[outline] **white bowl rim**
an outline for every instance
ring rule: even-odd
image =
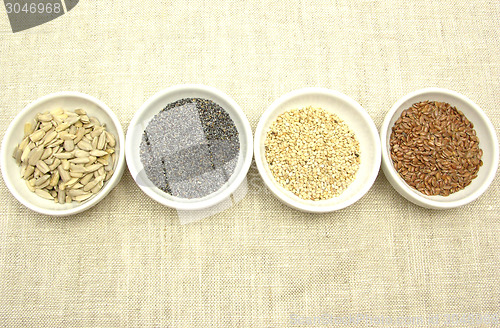
[[[179,210],[193,211],[194,210],[201,210],[212,207],[230,197],[241,184],[246,177],[251,164],[253,151],[253,139],[251,127],[247,117],[239,105],[229,96],[215,87],[202,84],[178,84],[160,90],[144,102],[134,115],[131,121],[126,135],[125,148],[126,149],[125,156],[129,170],[135,182],[146,195],[163,205]],[[186,203],[168,199],[137,182],[137,178],[139,171],[137,167],[136,162],[141,160],[132,157],[133,152],[131,139],[133,138],[131,128],[138,124],[141,113],[162,97],[171,93],[175,93],[181,91],[200,91],[213,94],[223,99],[230,105],[241,121],[244,131],[239,131],[239,133],[244,133],[246,140],[248,140],[246,151],[244,155],[243,164],[240,171],[236,173],[235,180],[222,191],[216,195],[207,199],[197,202],[190,202]]]
[[[107,196],[108,193],[114,188],[121,178],[125,163],[124,133],[121,125],[118,119],[114,113],[105,103],[93,96],[83,93],[75,91],[60,91],[43,96],[33,101],[24,107],[14,118],[9,125],[2,140],[1,157],[2,177],[7,187],[13,196],[21,203],[28,208],[38,213],[53,216],[68,216],[80,213],[94,206]],[[94,103],[110,117],[118,133],[117,137],[120,147],[114,174],[97,195],[89,200],[69,209],[59,210],[46,209],[35,205],[28,201],[21,195],[10,185],[10,181],[7,177],[6,166],[7,157],[10,156],[8,149],[10,145],[7,145],[7,136],[13,133],[14,126],[21,118],[25,114],[30,111],[35,107],[49,100],[61,97],[69,97],[82,98]]]
[[[256,165],[261,177],[266,185],[275,196],[284,203],[294,208],[305,212],[314,213],[324,213],[331,212],[342,209],[351,205],[363,197],[371,188],[377,177],[380,170],[381,161],[380,150],[380,141],[377,129],[372,119],[366,110],[356,101],[347,95],[336,90],[323,87],[306,87],[291,91],[281,96],[273,102],[271,104],[262,115],[256,128],[254,140],[254,153]],[[338,98],[346,102],[358,111],[368,125],[373,141],[378,152],[378,156],[376,156],[376,160],[373,164],[369,179],[360,191],[346,201],[328,206],[317,206],[300,203],[280,192],[268,175],[263,165],[263,155],[260,150],[261,137],[266,123],[275,110],[283,103],[293,98],[309,94],[320,94]]]
[[[488,134],[492,136],[494,145],[498,145],[498,139],[493,125],[487,116],[481,108],[469,98],[455,91],[444,88],[434,87],[428,87],[413,91],[400,98],[391,108],[386,115],[381,127],[380,135],[381,141],[383,166],[387,168],[384,171],[385,174],[390,174],[393,181],[400,189],[394,188],[399,192],[407,199],[418,205],[425,204],[425,207],[436,209],[448,209],[463,206],[473,201],[483,194],[488,188],[494,179],[497,171],[499,160],[499,155],[498,146],[493,148],[493,167],[488,173],[484,183],[472,193],[466,197],[454,201],[442,202],[426,198],[410,190],[408,185],[406,185],[394,168],[388,151],[387,138],[390,127],[389,125],[393,117],[402,104],[414,97],[429,93],[440,93],[457,98],[471,106],[483,120],[488,130]]]

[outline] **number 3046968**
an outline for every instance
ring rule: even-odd
[[[62,12],[62,7],[60,3],[25,3],[22,5],[18,3],[12,3],[8,2],[10,3],[5,3],[6,9],[8,14],[14,13],[17,14],[21,13],[40,14],[44,13],[49,14],[55,13],[57,14]]]

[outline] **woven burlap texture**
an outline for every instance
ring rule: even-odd
[[[282,205],[266,188],[253,164],[248,175],[248,194],[239,204],[221,213],[192,224],[180,225],[176,212],[151,200],[137,187],[127,170],[118,186],[97,206],[74,217],[56,218],[35,214],[21,205],[0,181],[0,202],[3,206],[0,225],[0,327],[273,327],[337,325],[312,321],[319,316],[360,318],[350,326],[368,326],[367,316],[401,317],[500,314],[500,193],[498,176],[483,196],[463,208],[441,211],[422,209],[403,199],[380,173],[372,189],[358,202],[344,210],[322,215],[305,214]],[[406,93],[428,86],[446,87],[466,95],[482,107],[498,130],[500,123],[500,6],[498,1],[398,1],[325,0],[255,1],[81,1],[73,10],[55,20],[23,32],[12,33],[5,12],[0,9],[0,128],[1,138],[14,116],[28,103],[48,93],[66,90],[80,91],[95,96],[113,108],[125,130],[136,111],[146,99],[163,88],[182,83],[201,83],[213,86],[232,96],[248,117],[254,130],[261,114],[278,96],[300,87],[318,86],[336,89],[354,98],[368,111],[378,128],[390,106]]]

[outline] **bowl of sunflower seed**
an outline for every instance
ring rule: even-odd
[[[16,199],[30,209],[39,213],[54,216],[66,216],[82,212],[97,204],[117,185],[123,173],[124,167],[124,136],[122,128],[116,116],[106,104],[91,96],[76,92],[59,92],[42,97],[26,106],[13,120],[9,126],[2,141],[1,156],[2,176],[9,190]]]

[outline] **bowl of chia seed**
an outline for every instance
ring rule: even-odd
[[[251,163],[253,150],[251,128],[247,118],[236,102],[224,93],[212,87],[195,84],[172,86],[159,92],[146,101],[134,116],[127,131],[126,142],[126,158],[129,169],[138,186],[150,197],[163,205],[180,210],[198,210],[211,207],[228,198],[241,184],[246,176]]]

